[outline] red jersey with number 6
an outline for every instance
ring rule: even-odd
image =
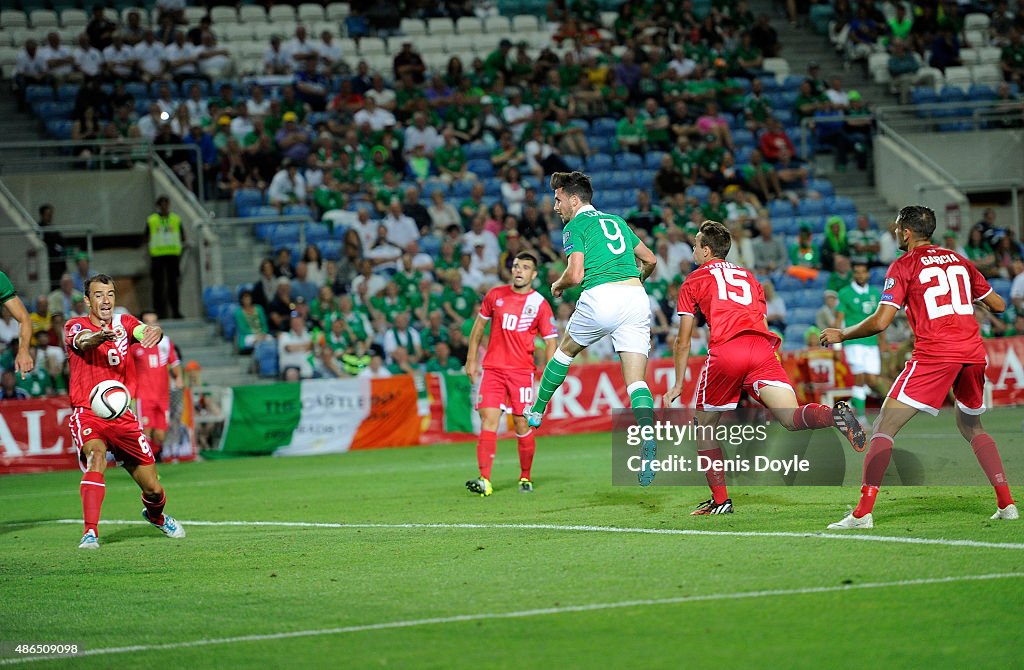
[[[679,291],[677,310],[678,314],[696,316],[698,309],[705,318],[710,330],[709,349],[744,335],[755,334],[768,338],[777,349],[780,341],[777,335],[768,330],[765,321],[767,310],[763,288],[750,271],[723,260],[715,260],[702,265],[687,276]]]
[[[488,369],[534,370],[535,366],[533,355],[535,338],[537,334],[546,339],[557,337],[556,323],[550,305],[540,293],[534,291],[524,294],[516,293],[510,285],[492,288],[483,299],[479,314],[483,319],[492,320],[490,336],[482,367]]]
[[[93,387],[101,381],[114,380],[124,383],[134,398],[136,393],[136,384],[134,363],[129,355],[129,345],[136,341],[132,332],[141,322],[130,314],[114,314],[110,327],[118,337],[114,340],[105,342],[95,349],[82,351],[75,347],[75,337],[84,332],[96,332],[103,328],[92,323],[88,317],[74,317],[65,323],[65,338],[69,364],[70,380],[69,385],[70,399],[73,407],[90,408],[89,395]]]
[[[913,249],[892,263],[885,278],[880,302],[900,309],[906,307],[910,326],[915,336],[913,358],[947,362],[970,363],[985,363],[986,357],[978,323],[975,318],[973,302],[983,298],[993,290],[988,282],[971,262],[953,251],[934,245],[925,245]]]

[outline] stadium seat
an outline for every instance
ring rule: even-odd
[[[59,24],[57,13],[49,9],[35,9],[29,12],[29,19],[33,28],[38,30],[41,29],[58,28]]]
[[[623,152],[615,155],[613,159],[616,169],[623,170],[637,170],[644,168],[644,160],[640,155],[628,152]]]
[[[770,202],[769,207],[769,215],[773,220],[780,217],[792,217],[794,214],[794,209],[792,205],[788,200],[781,199],[777,199]]]
[[[856,206],[850,198],[841,196],[836,196],[827,201],[828,213],[838,215],[856,214]]]
[[[998,47],[978,47],[978,65],[998,65],[1001,59],[1002,50]]]
[[[456,32],[466,35],[484,32],[484,25],[480,18],[473,16],[464,16],[457,19],[455,23]]]
[[[399,30],[403,35],[412,36],[417,36],[427,34],[427,27],[425,23],[422,19],[412,18],[402,18],[399,25]]]
[[[219,305],[216,319],[219,325],[224,338],[231,341],[235,336],[237,328],[234,316],[236,304],[232,303],[224,303]]]
[[[449,18],[437,17],[427,19],[427,24],[428,30],[431,35],[449,35],[455,33],[455,27],[454,22]]]
[[[613,170],[615,166],[612,156],[604,153],[598,153],[591,156],[588,160],[588,168],[591,172],[608,171]]]
[[[467,161],[467,170],[477,175],[481,180],[491,178],[494,174],[494,167],[489,159],[475,159]]]
[[[830,181],[823,179],[811,179],[808,184],[808,190],[817,192],[824,198],[830,198],[834,193],[834,187]]]
[[[968,92],[968,98],[973,101],[990,101],[995,99],[997,94],[993,88],[985,84],[973,84]]]
[[[264,341],[257,344],[253,351],[253,358],[256,364],[258,375],[262,377],[275,377],[279,375],[277,345],[275,341]]]
[[[323,5],[315,3],[303,3],[298,6],[297,17],[299,21],[307,23],[311,22],[324,21],[326,17],[325,13],[325,9]]]
[[[578,171],[584,171],[586,166],[582,158],[578,156],[570,155],[563,155],[562,159],[571,170]]]
[[[985,64],[976,66],[971,68],[971,75],[972,81],[976,84],[984,84],[995,87],[1003,81],[1003,77],[999,67],[993,64]]]
[[[945,71],[945,83],[947,87],[955,87],[966,91],[972,83],[971,72],[969,68],[965,67],[948,67]]]
[[[512,17],[511,25],[512,29],[515,33],[532,34],[540,31],[540,25],[537,16],[528,14],[519,14]]]
[[[686,196],[695,198],[699,202],[703,203],[706,202],[710,193],[710,189],[708,186],[700,184],[694,184],[686,188]]]
[[[495,16],[488,16],[484,18],[483,23],[485,31],[490,34],[506,36],[513,32],[512,20],[506,16],[497,15]]]
[[[806,199],[800,201],[797,212],[798,216],[805,217],[816,216],[820,216],[827,213],[827,204],[825,200],[821,199]]]
[[[336,22],[338,21],[342,21],[351,14],[351,8],[349,3],[343,2],[335,2],[327,5],[325,14],[327,20]]]
[[[5,9],[0,12],[0,29],[7,30],[13,28],[19,28],[28,27],[29,24],[28,17],[25,12],[19,10],[9,9]]]
[[[978,12],[968,13],[964,18],[964,30],[980,30],[984,31],[989,28],[990,18],[987,14]]]

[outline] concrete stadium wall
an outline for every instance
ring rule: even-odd
[[[946,178],[920,162],[915,156],[887,136],[877,136],[875,143],[875,180],[879,194],[895,209],[912,204],[924,205],[933,209],[941,219],[948,203],[957,203],[965,213],[968,208],[968,201],[961,193],[951,188],[926,190],[922,193],[918,189],[918,185],[945,182]]]

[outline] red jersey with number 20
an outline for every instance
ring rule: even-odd
[[[124,384],[134,398],[136,393],[135,367],[129,353],[129,345],[136,341],[132,332],[141,322],[130,314],[114,314],[110,327],[117,336],[116,340],[105,342],[95,349],[81,351],[75,347],[75,337],[82,332],[95,332],[103,329],[90,321],[89,317],[75,317],[65,323],[65,337],[70,376],[69,389],[72,407],[90,408],[89,395],[93,387],[101,381],[115,380]]]
[[[906,307],[909,324],[915,336],[913,358],[947,362],[970,363],[985,363],[986,357],[978,323],[975,318],[973,302],[983,298],[993,290],[988,282],[971,262],[953,251],[934,245],[925,245],[913,249],[892,263],[885,278],[880,302],[900,309]]]
[[[533,357],[535,336],[539,334],[544,339],[557,337],[556,323],[550,306],[543,296],[535,290],[525,294],[516,293],[510,285],[494,287],[485,295],[479,314],[483,319],[492,320],[490,336],[482,366],[486,369],[534,370],[535,366]]]
[[[695,316],[698,309],[704,315],[710,330],[709,349],[743,335],[752,334],[764,336],[777,348],[780,342],[777,335],[769,331],[765,323],[767,309],[763,288],[754,276],[748,270],[723,260],[715,260],[702,265],[687,276],[678,294],[677,314]]]

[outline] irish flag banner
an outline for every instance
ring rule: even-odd
[[[234,387],[230,413],[219,451],[203,453],[212,458],[263,454],[286,455],[306,455],[344,452],[348,450],[418,444],[420,425],[417,409],[417,392],[411,377],[399,376],[383,379],[312,380],[296,383]]]

